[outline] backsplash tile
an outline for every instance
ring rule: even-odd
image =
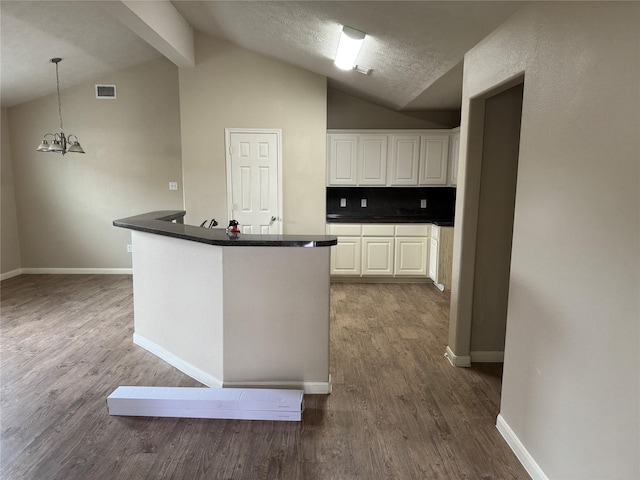
[[[453,222],[455,209],[455,201],[456,187],[332,187],[326,187],[326,199],[327,221],[349,221],[364,222],[371,220],[387,219],[391,222],[396,221],[432,221]]]

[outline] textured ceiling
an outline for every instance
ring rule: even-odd
[[[193,28],[263,54],[274,57],[327,77],[331,87],[393,109],[435,109],[460,108],[463,55],[526,2],[444,1],[327,1],[173,1],[172,3]],[[66,88],[158,57],[160,54],[104,10],[101,2],[87,1],[57,2],[8,1],[2,0],[0,4],[2,49],[1,54],[2,106],[9,107],[55,91],[55,70],[48,59],[57,56],[65,59],[60,65],[61,88]],[[369,34],[357,62],[374,70],[370,76],[337,69],[332,62],[342,25],[347,25]]]

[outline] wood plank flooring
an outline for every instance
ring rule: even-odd
[[[109,417],[105,399],[118,385],[199,386],[197,382],[132,343],[133,323],[131,276],[91,275],[24,275],[1,282],[1,315],[0,476],[3,480],[36,479],[298,479],[302,480],[329,479],[525,479],[529,478],[494,426],[499,409],[501,370],[497,364],[485,364],[466,369],[452,368],[443,355],[447,341],[449,297],[428,284],[333,284],[331,292],[331,368],[334,392],[330,395],[307,395],[303,423],[159,418]]]

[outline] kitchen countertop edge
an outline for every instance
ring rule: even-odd
[[[325,247],[337,244],[337,237],[328,235],[292,235],[270,234],[228,234],[225,228],[207,228],[189,225],[182,223],[186,211],[180,210],[165,210],[151,212],[112,221],[114,226],[122,228],[165,236],[212,245],[223,246],[270,247]]]

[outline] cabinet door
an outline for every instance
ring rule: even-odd
[[[337,134],[333,134],[328,136],[328,185],[351,185],[355,186],[357,183],[357,167],[358,139],[358,135]]]
[[[428,256],[429,247],[430,247],[428,238],[412,237],[395,237],[395,275],[400,276],[426,276],[427,272]]]
[[[370,275],[389,276],[394,274],[393,262],[394,242],[394,238],[384,237],[363,237],[362,242],[363,256],[362,275]]]
[[[459,132],[453,133],[450,138],[450,147],[449,166],[450,176],[449,181],[451,185],[457,185],[458,159],[459,161]]]
[[[430,240],[430,244],[428,276],[430,278],[436,283],[438,282],[438,240],[432,237]]]
[[[391,152],[390,185],[394,186],[403,185],[418,185],[418,180],[420,153],[420,135],[392,135],[390,140],[391,142]]]
[[[331,264],[330,273],[333,275],[352,275],[359,276],[361,273],[361,237],[338,237],[338,242],[336,246],[331,247]]]
[[[358,172],[357,176],[359,185],[386,185],[387,157],[387,135],[360,135],[358,149]]]
[[[449,140],[449,135],[433,134],[435,135],[422,135],[420,149],[420,174],[419,183],[422,185],[446,185],[447,181],[448,148]]]

